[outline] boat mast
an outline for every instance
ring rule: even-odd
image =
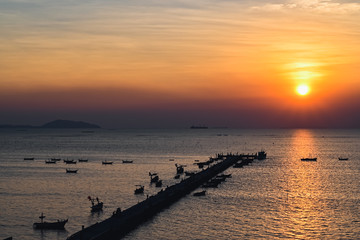
[[[43,219],[46,217],[42,214],[44,213],[42,211],[41,216],[38,217],[41,219],[41,223],[43,223]]]

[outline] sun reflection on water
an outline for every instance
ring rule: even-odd
[[[282,209],[287,217],[284,222],[286,226],[282,229],[288,229],[288,235],[295,239],[305,239],[311,235],[312,237],[318,235],[320,239],[322,232],[318,232],[319,229],[324,229],[324,217],[322,209],[325,207],[321,200],[324,184],[318,166],[319,162],[304,162],[300,160],[302,157],[306,157],[310,154],[314,156],[317,151],[315,140],[311,131],[300,129],[295,131],[292,138],[291,147],[292,151],[289,156],[290,160],[289,172],[285,175],[284,184],[283,188],[285,189],[286,199]]]

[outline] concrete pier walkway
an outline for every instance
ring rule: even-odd
[[[217,175],[239,161],[247,158],[248,155],[238,154],[218,154],[216,158],[213,158],[214,163],[207,168],[197,173],[178,183],[167,188],[139,203],[121,212],[115,213],[112,217],[83,229],[69,237],[68,240],[100,240],[119,239],[127,233],[166,207],[170,205],[200,186],[204,183]]]

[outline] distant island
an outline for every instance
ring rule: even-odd
[[[44,124],[44,125],[39,126],[25,125],[9,125],[11,124],[0,125],[0,128],[101,128],[99,125],[87,123],[82,121],[61,120],[60,120],[56,120],[49,122]]]
[[[208,129],[208,127],[203,125],[193,125],[189,128],[194,129]]]

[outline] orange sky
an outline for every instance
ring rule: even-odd
[[[35,1],[16,1],[5,0],[0,3],[0,115],[0,123],[42,123],[55,118],[95,121],[101,125],[112,127],[186,127],[190,124],[197,123],[235,127],[359,127],[360,84],[358,78],[360,63],[360,4],[355,1],[330,0],[254,1],[213,1],[209,2],[173,1],[169,2],[153,1],[97,1],[74,3],[41,0]],[[309,95],[299,96],[295,90],[299,84],[307,84],[310,89]],[[156,112],[159,118],[149,122],[152,112]],[[264,114],[271,117],[267,120],[258,118]],[[136,119],[136,125],[129,125],[132,119]],[[39,117],[35,117],[31,112],[36,112]],[[122,122],[124,115],[129,118]],[[247,114],[245,122],[243,113]]]

